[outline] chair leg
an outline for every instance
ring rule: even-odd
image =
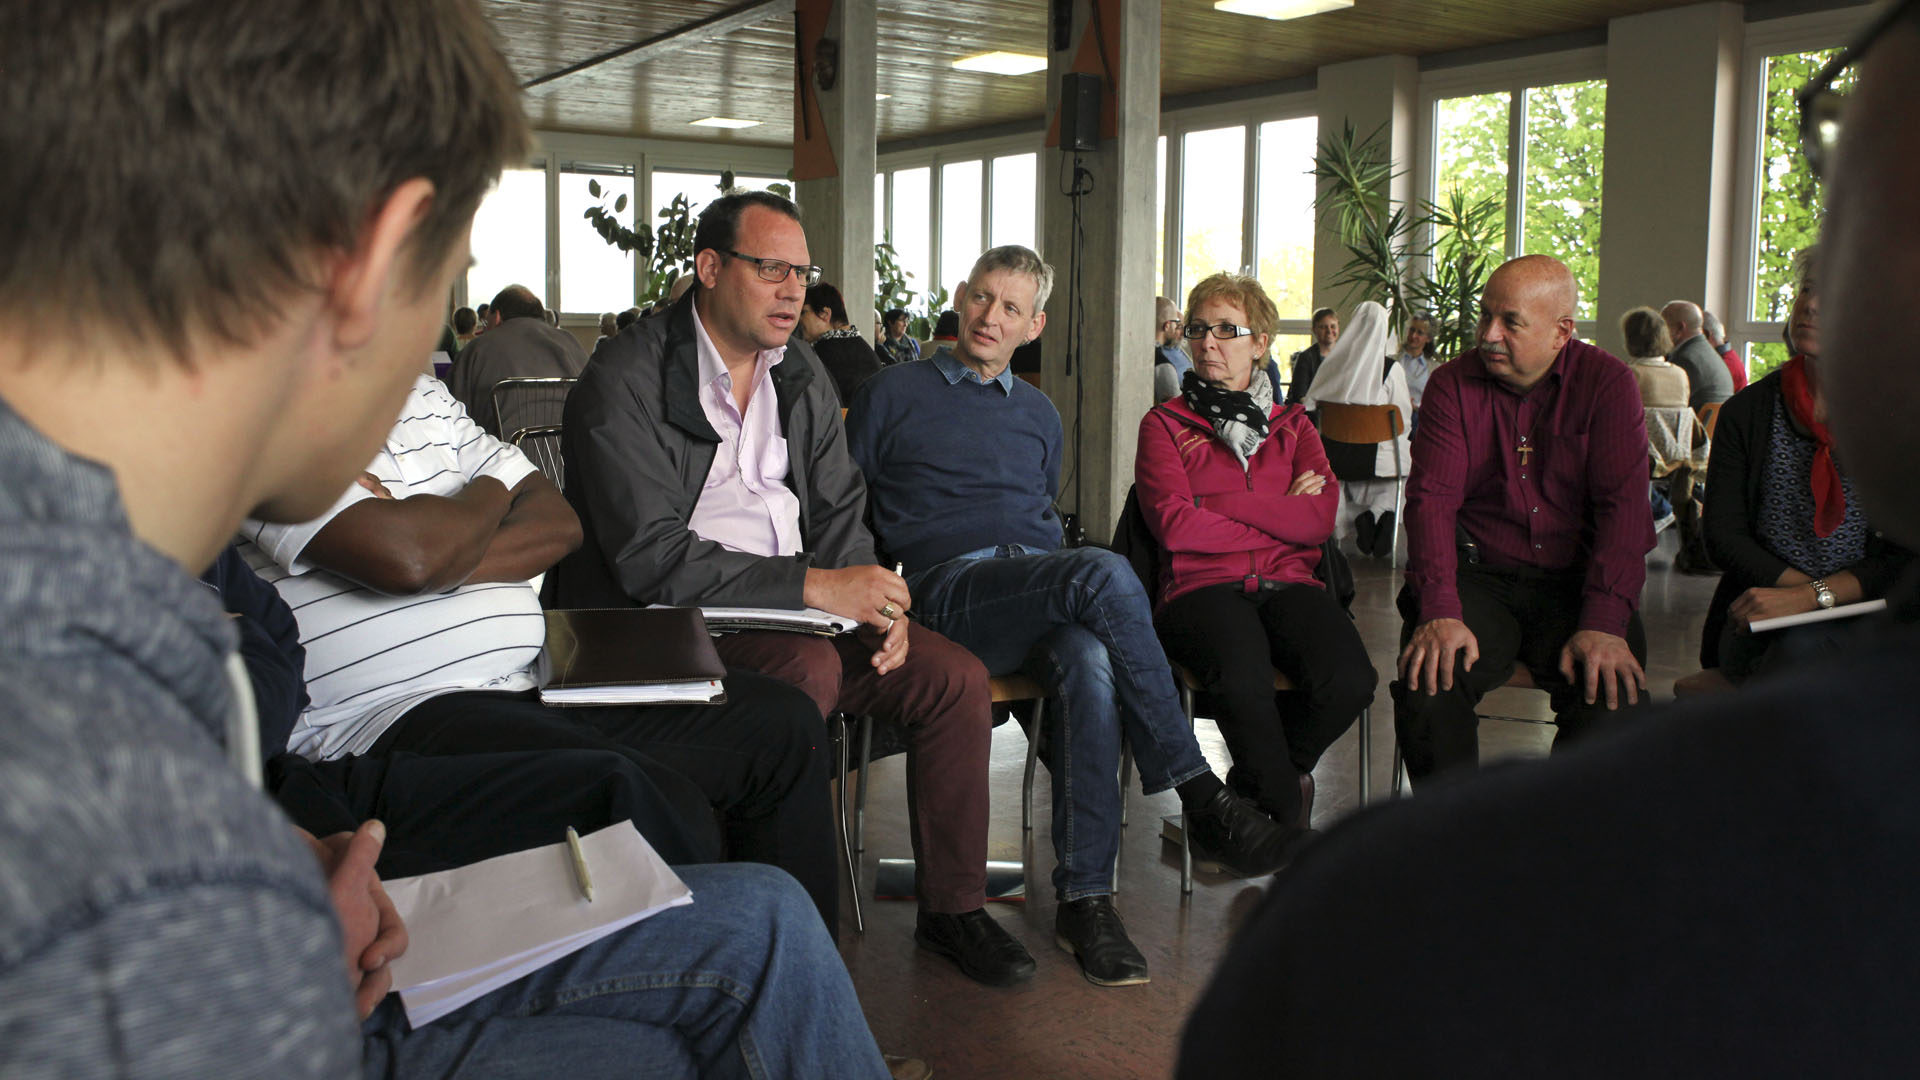
[[[1123,829],[1128,826],[1128,795],[1132,778],[1133,763],[1129,745],[1123,734],[1122,745],[1122,754],[1119,777],[1119,784],[1121,799],[1120,824]]]
[[[1181,887],[1183,896],[1190,895],[1193,890],[1192,850],[1188,816],[1183,806],[1181,817],[1182,855],[1182,870]],[[1183,708],[1189,721],[1190,731],[1196,728],[1196,720],[1193,693],[1182,680],[1180,687],[1180,697]]]
[[[1392,763],[1391,798],[1396,800],[1401,797],[1403,789],[1403,762],[1400,744],[1396,731],[1393,746]]]
[[[1023,832],[1031,832],[1033,825],[1033,802],[1038,751],[1043,729],[1045,699],[1035,699],[1028,739],[1029,743],[1027,751],[1022,792],[1022,822]]]
[[[838,789],[836,801],[837,821],[849,883],[857,932],[864,933],[864,921],[860,898],[861,889],[857,861],[848,827],[846,777],[848,769],[851,733],[848,729],[847,716],[839,713],[837,735],[835,742]]]
[[[1358,801],[1361,808],[1365,807],[1370,799],[1370,744],[1371,710],[1370,706],[1363,708],[1359,718],[1357,755],[1358,761]]]
[[[1402,522],[1404,510],[1404,495],[1405,479],[1404,475],[1396,480],[1396,501],[1394,534],[1391,539],[1390,556],[1390,568],[1398,566],[1399,537],[1402,530]]]
[[[873,720],[869,714],[858,717],[859,745],[858,759],[859,767],[855,799],[855,851],[864,855],[864,831],[868,776],[871,757],[871,747]]]

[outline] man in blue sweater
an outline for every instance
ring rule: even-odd
[[[1116,781],[1124,729],[1147,793],[1177,788],[1197,847],[1243,874],[1268,873],[1282,865],[1298,832],[1282,828],[1229,790],[1207,765],[1177,700],[1170,669],[1153,630],[1147,592],[1125,559],[1101,548],[1061,549],[1061,526],[1054,509],[1063,439],[1059,413],[1042,393],[1010,374],[1013,351],[1041,333],[1054,271],[1028,248],[1004,245],[978,259],[959,303],[960,339],[926,360],[891,366],[861,385],[846,419],[850,452],[867,478],[870,515],[878,543],[906,567],[916,620],[968,648],[996,675],[1028,670],[1050,687],[1064,736],[1050,740],[1047,765],[1054,776],[1056,936],[1098,986],[1147,983],[1147,966],[1110,902],[1122,796]]]

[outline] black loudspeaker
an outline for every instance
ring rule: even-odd
[[[1052,0],[1052,47],[1054,51],[1064,51],[1070,48],[1072,39],[1073,9],[1073,0]]]
[[[1070,151],[1090,151],[1098,148],[1101,104],[1101,84],[1098,76],[1084,73],[1069,73],[1063,76],[1061,84],[1061,104],[1060,147]]]

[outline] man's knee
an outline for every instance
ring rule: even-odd
[[[1100,599],[1107,601],[1148,601],[1144,586],[1128,560],[1114,551],[1096,546],[1070,549],[1080,565],[1075,577],[1091,588]]]
[[[922,684],[943,709],[961,712],[973,711],[984,717],[991,708],[990,676],[982,662],[968,650],[934,632],[915,627],[910,643],[908,667],[895,674],[904,675],[911,671],[911,677]]]

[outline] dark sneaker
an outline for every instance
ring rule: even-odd
[[[915,939],[920,947],[954,961],[963,973],[988,986],[1007,986],[1031,978],[1037,967],[1029,952],[982,908],[959,914],[933,913],[922,910],[917,915]]]
[[[1355,522],[1355,538],[1357,547],[1362,554],[1372,554],[1375,547],[1378,524],[1372,510],[1361,512]]]
[[[1381,514],[1375,530],[1372,543],[1366,548],[1374,557],[1384,559],[1391,555],[1397,529],[1394,512],[1390,510]]]
[[[1130,940],[1109,895],[1099,895],[1061,903],[1056,912],[1056,944],[1077,958],[1088,981],[1101,986],[1119,986],[1145,984],[1150,981],[1147,964],[1143,956]]]
[[[1239,876],[1256,876],[1276,872],[1290,859],[1295,844],[1308,830],[1283,826],[1223,786],[1203,806],[1187,810],[1186,818],[1190,841],[1196,854],[1219,863]]]

